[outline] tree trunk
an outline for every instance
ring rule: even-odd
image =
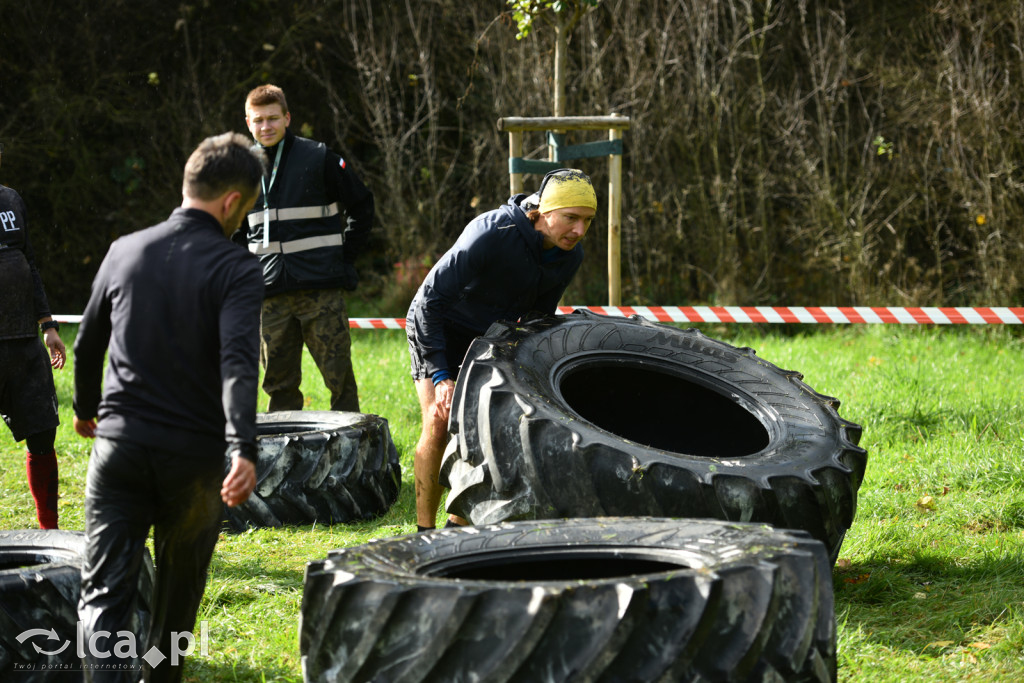
[[[554,68],[554,108],[553,115],[557,117],[565,116],[565,86],[567,51],[567,36],[571,29],[567,25],[556,25]]]

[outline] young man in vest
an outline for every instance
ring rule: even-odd
[[[58,466],[54,445],[59,422],[57,400],[51,368],[63,369],[65,361],[65,347],[58,333],[59,325],[52,318],[29,238],[25,203],[14,189],[0,185],[0,413],[17,441],[26,441],[26,469],[40,527],[55,530],[58,526]],[[40,328],[51,359],[39,341]],[[0,157],[4,149],[0,143]]]
[[[354,263],[367,240],[374,216],[374,197],[343,158],[328,149],[323,143],[296,136],[289,130],[291,116],[283,90],[267,83],[252,90],[245,100],[246,124],[255,141],[265,149],[269,169],[243,235],[250,251],[260,257],[266,290],[261,321],[261,362],[265,369],[263,388],[270,397],[269,411],[302,410],[301,365],[303,343],[309,348],[331,394],[331,410],[359,412],[358,392],[351,361],[351,343],[343,290],[353,291],[359,282]]]

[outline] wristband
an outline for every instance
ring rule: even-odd
[[[40,324],[40,331],[44,332],[49,329],[53,329],[59,332],[59,323],[55,320],[50,320]]]
[[[444,370],[439,370],[433,373],[432,378],[433,385],[436,386],[441,382],[445,380],[450,379],[450,372],[446,369],[442,369]]]

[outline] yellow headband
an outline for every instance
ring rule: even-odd
[[[588,176],[581,171],[573,169],[569,169],[549,176],[542,185],[539,207],[540,213],[546,213],[552,210],[573,207],[587,207],[597,210],[597,200],[595,191]]]

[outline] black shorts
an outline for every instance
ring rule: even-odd
[[[444,325],[445,347],[446,360],[452,380],[456,380],[465,356],[471,343],[479,334],[445,320]],[[409,325],[407,332],[411,360],[412,376],[415,381],[428,377],[426,370],[422,347],[418,344],[413,328]]]
[[[52,372],[46,348],[37,337],[11,340],[0,340],[0,414],[10,429],[15,440],[19,442],[30,436],[55,428],[59,425],[58,406]]]

